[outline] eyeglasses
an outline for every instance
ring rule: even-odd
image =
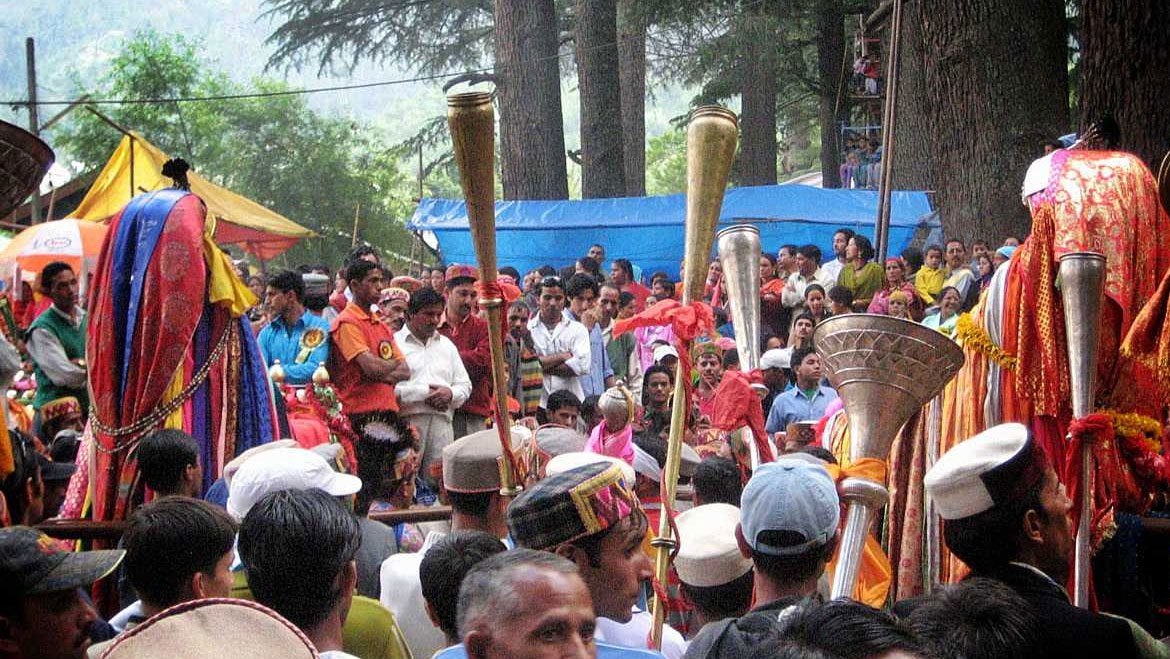
[[[541,284],[542,287],[563,287],[563,284],[561,278],[554,276],[547,276],[542,279]]]

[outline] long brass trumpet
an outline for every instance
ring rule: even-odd
[[[477,259],[482,290],[493,290],[497,277],[497,257],[495,239],[494,193],[494,112],[491,95],[485,92],[456,93],[448,96],[448,121],[453,143],[454,157],[458,167]],[[505,373],[503,338],[503,299],[501,294],[479,299],[479,305],[487,311],[490,349],[492,360],[492,378],[497,417],[501,422],[496,425],[503,453],[506,457],[511,452],[510,419],[507,407],[507,381]],[[500,460],[501,495],[514,496],[521,490],[510,460]]]
[[[737,116],[725,108],[717,106],[705,106],[696,109],[691,115],[687,136],[687,186],[685,228],[685,251],[682,301],[684,305],[703,300],[706,266],[711,250],[738,138]],[[681,448],[690,401],[686,400],[683,385],[676,384],[673,400],[671,423],[664,479],[666,487],[664,506],[673,506],[679,473]],[[651,543],[656,547],[655,576],[659,583],[666,584],[671,550],[678,545],[673,537],[668,516],[663,514],[658,531],[658,537]],[[657,648],[661,647],[666,602],[655,597],[653,612],[652,644]],[[679,374],[676,382],[687,375]]]

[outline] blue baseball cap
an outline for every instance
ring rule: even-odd
[[[794,457],[783,457],[774,462],[763,464],[755,470],[742,493],[740,527],[745,540],[756,552],[776,556],[796,555],[823,545],[833,538],[838,526],[840,515],[840,505],[835,483],[823,464]],[[778,545],[762,541],[760,535],[768,531],[792,533],[802,539],[790,544]]]

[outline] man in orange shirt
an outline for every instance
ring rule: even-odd
[[[407,425],[398,418],[398,406],[393,385],[410,377],[410,370],[400,350],[394,341],[391,329],[371,312],[371,307],[378,301],[384,280],[383,271],[379,264],[363,260],[352,260],[346,270],[346,279],[353,297],[333,322],[331,329],[332,344],[329,356],[329,370],[338,396],[354,430],[360,436],[356,450],[360,476],[374,484],[382,480],[371,478],[392,461],[396,472],[410,469],[417,458],[411,454],[416,443]]]

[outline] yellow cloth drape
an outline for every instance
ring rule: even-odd
[[[852,594],[852,598],[869,606],[877,608],[883,607],[887,600],[892,579],[892,569],[889,561],[879,542],[871,533],[867,533],[859,570],[857,583]],[[885,461],[872,458],[863,458],[848,466],[826,465],[827,470],[837,483],[847,477],[865,478],[885,484],[887,474],[887,466]],[[825,568],[829,575],[833,575],[839,556],[835,555]]]
[[[203,241],[204,256],[208,267],[209,288],[208,299],[212,304],[227,304],[231,309],[232,316],[238,318],[258,302],[250,289],[239,279],[230,260],[224,252],[217,247],[205,230]]]

